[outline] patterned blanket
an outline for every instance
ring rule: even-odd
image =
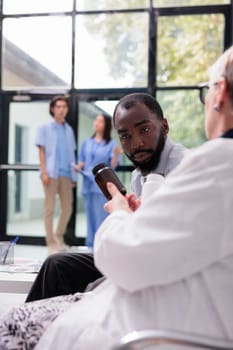
[[[68,309],[74,303],[81,299],[83,293],[77,293],[75,294],[62,296],[26,303],[18,307],[15,307],[0,318],[0,350],[31,350],[35,347],[43,333],[49,326],[60,314]]]

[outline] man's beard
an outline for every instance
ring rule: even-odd
[[[135,161],[133,158],[134,155],[127,155],[127,156],[137,168],[139,168],[143,176],[145,176],[147,175],[158,166],[159,162],[160,162],[161,154],[164,148],[165,143],[165,139],[166,140],[162,130],[161,130],[160,134],[157,148],[155,151],[150,149],[142,150],[148,153],[151,153],[151,157],[150,159],[145,161],[144,163]],[[136,151],[136,153],[138,152],[140,151]]]

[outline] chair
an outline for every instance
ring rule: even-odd
[[[148,330],[134,331],[127,334],[120,339],[119,343],[114,346],[112,350],[139,350],[145,349],[150,346],[154,346],[164,344],[174,345],[178,346],[182,348],[184,346],[188,347],[189,346],[206,349],[225,350],[233,350],[233,340],[227,340],[222,338],[218,338],[201,335],[193,333],[189,333],[174,331],[169,331],[163,330],[157,329],[159,330]]]

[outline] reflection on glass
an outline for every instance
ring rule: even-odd
[[[223,50],[224,16],[220,14],[213,14],[211,15],[201,15],[166,17],[159,18],[158,27],[158,56],[157,79],[157,85],[195,85],[201,81],[207,80],[207,69],[216,58],[220,55]]]
[[[78,0],[76,4],[77,10],[81,11],[108,10],[125,9],[140,8],[149,7],[149,0],[126,0],[128,1],[122,0],[100,0],[96,1],[90,0]]]
[[[62,11],[71,11],[72,9],[73,0],[34,0],[33,1],[29,0],[4,0],[3,3],[3,13],[6,14],[13,14],[34,13],[59,12]]]
[[[169,123],[170,129],[169,134],[173,139],[175,141],[183,144],[188,147],[192,147],[197,146],[203,143],[206,139],[204,129],[204,113],[203,106],[200,102],[199,97],[199,90],[176,90],[174,91],[159,91],[157,94],[157,99],[161,105],[164,112],[164,115],[167,119]]]
[[[78,16],[76,29],[77,33],[76,42],[75,85],[78,88],[116,88],[143,87],[147,85],[147,64],[148,42],[148,13],[142,13],[125,13]]]
[[[46,17],[42,17],[7,19],[3,20],[3,47],[2,56],[3,54],[2,69],[3,73],[2,82],[4,89],[36,88],[41,87],[45,88],[62,89],[70,87],[71,81],[71,17],[66,17],[52,16]]]
[[[208,5],[228,4],[229,4],[231,0],[165,0],[167,1],[161,0],[153,0],[153,6],[156,7],[167,7],[180,6],[178,7],[187,6],[192,6],[203,5],[201,6]]]

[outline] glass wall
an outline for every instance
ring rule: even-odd
[[[42,183],[41,183],[38,170],[29,171],[17,170],[10,170],[7,174],[7,202],[8,206],[7,217],[7,232],[9,235],[44,236],[43,217],[43,202],[44,196]],[[8,148],[8,164],[11,165],[17,164],[18,166],[38,164],[39,157],[39,153],[35,143],[36,130],[40,124],[47,122],[51,119],[48,110],[49,101],[29,101],[25,102],[11,102],[9,107]]]
[[[225,19],[222,14],[203,15],[188,15],[168,16],[158,17],[157,65],[157,85],[162,86],[179,86],[196,85],[203,81],[208,80],[207,68],[211,65],[224,49],[224,35]]]
[[[6,14],[16,14],[37,13],[54,12],[58,12],[62,11],[63,12],[72,10],[73,2],[73,0],[34,0],[33,2],[30,0],[4,0],[3,3],[3,13]]]
[[[9,170],[7,180],[7,201],[8,205],[7,216],[7,232],[9,235],[30,236],[44,237],[43,210],[44,193],[38,170],[29,171],[15,170]],[[9,128],[8,165],[28,165],[38,163],[38,149],[35,144],[36,130],[41,124],[46,123],[51,119],[48,111],[49,107],[49,100],[42,101],[13,102],[10,104],[9,123]],[[93,128],[93,122],[96,115],[102,111],[112,114],[117,101],[108,101],[101,100],[89,102],[79,102],[79,127],[77,131],[77,146],[80,150],[80,145],[86,138],[91,136]],[[76,200],[78,204],[76,219],[76,237],[85,237],[86,229],[86,222],[81,193],[82,181],[82,177],[77,174],[77,183]],[[129,190],[130,187],[130,173],[120,172],[119,176]],[[119,143],[118,137],[113,129],[112,137]],[[124,156],[122,158],[122,164],[130,164]],[[59,204],[57,203],[55,222],[56,223],[59,208]]]
[[[72,54],[71,47],[71,38],[72,28],[71,17],[54,16],[38,17],[6,18],[3,22],[2,70],[2,86],[4,90],[19,90],[45,88],[71,88],[71,58]]]
[[[147,85],[148,63],[148,30],[149,20],[148,13],[140,12],[134,13],[115,13],[84,15],[78,15],[76,19],[76,32],[80,34],[76,36],[75,85],[76,88],[86,89],[95,88],[121,88],[144,87]],[[89,66],[88,70],[84,68]]]
[[[211,5],[226,4],[230,4],[230,0],[165,0],[167,1],[161,0],[153,0],[153,4],[154,6],[163,7],[169,7],[180,6],[178,7],[187,6],[195,6],[200,5],[198,6]]]
[[[200,145],[202,143],[206,140],[204,129],[204,109],[202,104],[200,104],[199,97],[199,90],[189,90],[185,91],[179,90],[172,90],[170,91],[159,91],[157,94],[157,98],[163,108],[164,114],[168,121],[170,129],[169,134],[173,139],[183,144],[189,148]]]

